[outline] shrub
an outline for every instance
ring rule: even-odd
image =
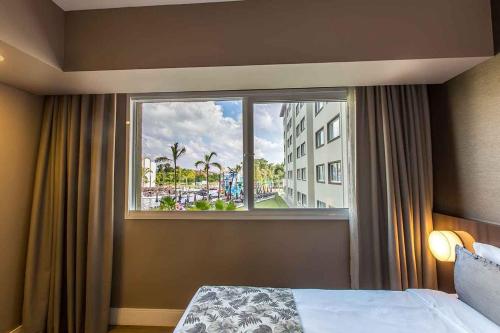
[[[221,211],[225,209],[225,204],[223,200],[219,199],[215,201],[215,209],[219,211]]]
[[[201,201],[197,201],[195,205],[198,210],[209,210],[210,208],[210,203],[206,200],[199,200]]]
[[[232,211],[236,210],[236,206],[234,202],[232,201],[231,201],[227,203],[226,208],[227,211]]]
[[[176,200],[170,197],[163,197],[160,201],[160,209],[162,210],[166,210],[170,211],[175,210],[176,204]]]

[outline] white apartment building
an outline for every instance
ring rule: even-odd
[[[283,119],[283,129],[285,165],[284,198],[290,207],[327,208],[346,208],[348,203],[346,182],[345,163],[347,159],[347,144],[346,135],[347,121],[346,117],[347,103],[343,101],[334,101],[322,102],[312,102],[288,103],[283,105],[280,115]]]

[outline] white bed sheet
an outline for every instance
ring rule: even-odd
[[[323,290],[310,290],[298,289],[293,291],[305,333],[335,333],[339,332],[360,333],[415,333],[419,332],[446,333],[450,332],[467,333],[495,333],[500,332],[500,327],[464,303],[458,300],[456,296],[433,290],[411,289],[404,292],[388,291]]]
[[[471,333],[500,333],[500,327],[461,301],[454,295],[432,290],[420,289],[409,289],[403,292],[393,291],[334,290],[306,289],[294,289],[293,292],[298,310],[305,333]],[[190,304],[181,319],[174,333],[179,332],[191,305]]]

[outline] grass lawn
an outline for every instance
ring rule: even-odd
[[[267,209],[278,208],[289,208],[289,207],[284,200],[280,196],[276,195],[273,199],[266,200],[259,202],[255,204],[255,208],[263,208]]]

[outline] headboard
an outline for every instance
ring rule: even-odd
[[[500,225],[461,218],[435,213],[433,215],[434,230],[447,230],[456,231],[462,239],[466,248],[472,251],[472,242],[476,241],[489,244],[500,247]],[[444,262],[438,262],[437,264],[438,282],[439,290],[451,293],[455,293],[453,277],[454,263]],[[466,233],[460,233],[460,231],[464,232]]]

